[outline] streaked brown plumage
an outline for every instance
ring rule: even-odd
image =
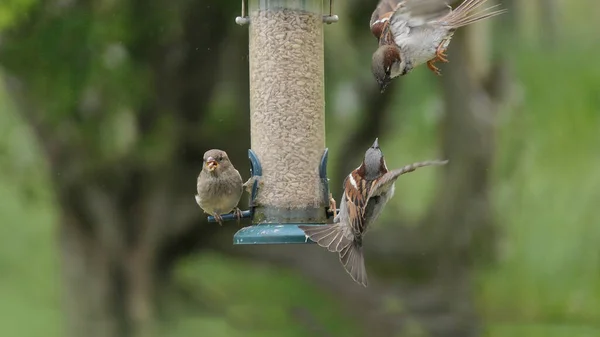
[[[344,191],[339,212],[332,225],[316,226],[300,226],[307,236],[316,243],[332,252],[338,252],[340,261],[353,280],[366,287],[368,282],[362,249],[362,239],[370,227],[377,219],[386,204],[394,194],[396,179],[401,175],[415,170],[421,167],[433,165],[444,165],[448,161],[430,161],[414,163],[392,171],[388,170],[382,153],[376,139],[373,145],[366,151],[364,159],[361,165],[347,176],[344,181]]]

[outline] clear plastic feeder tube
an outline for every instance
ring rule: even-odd
[[[322,0],[250,0],[248,11],[250,19],[249,34],[251,145],[262,165],[262,179],[256,200],[255,222],[326,222],[324,188],[319,175],[319,165],[325,149],[324,82],[323,5]]]

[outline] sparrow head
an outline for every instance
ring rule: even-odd
[[[367,180],[374,180],[382,175],[388,171],[386,166],[384,157],[378,143],[378,138],[376,138],[372,146],[365,152],[365,156],[362,164],[363,168],[364,176]]]
[[[215,149],[210,150],[206,151],[203,157],[203,169],[213,174],[218,174],[231,166],[231,163],[228,157],[226,152],[221,150]]]
[[[372,60],[372,72],[376,79],[380,87],[382,94],[393,78],[397,77],[403,73],[404,63],[400,54],[400,51],[398,47],[394,45],[383,45],[378,48],[373,55]]]

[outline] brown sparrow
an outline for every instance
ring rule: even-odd
[[[354,281],[366,287],[368,283],[364,262],[362,247],[363,238],[370,226],[378,217],[386,204],[394,193],[396,179],[401,175],[425,166],[445,164],[449,161],[428,161],[411,164],[395,170],[388,171],[384,157],[376,139],[372,146],[366,152],[362,164],[344,179],[344,189],[339,212],[335,217],[332,225],[312,226],[299,226],[310,239],[331,252],[338,252],[341,263]]]
[[[228,213],[233,210],[240,221],[241,213],[240,209],[236,207],[239,202],[243,191],[243,187],[241,175],[234,167],[230,161],[225,151],[213,149],[206,152],[203,157],[203,168],[197,179],[197,194],[195,197],[197,204],[207,213],[214,216],[221,226],[222,224],[222,219],[220,215]]]
[[[372,71],[380,87],[382,93],[393,78],[404,75],[423,63],[427,63],[429,69],[438,75],[442,74],[439,69],[433,64],[437,61],[448,62],[445,52],[456,29],[506,12],[505,9],[489,11],[497,6],[492,6],[478,12],[473,12],[488,0],[465,0],[454,10],[443,0],[381,0],[372,15],[370,22],[371,31],[379,41],[379,46],[372,58]]]

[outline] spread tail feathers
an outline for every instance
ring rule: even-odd
[[[309,238],[320,246],[326,248],[331,252],[340,252],[352,242],[352,238],[346,237],[343,225],[339,223],[335,224],[318,226],[299,226]]]
[[[365,265],[364,263],[363,250],[362,246],[358,242],[353,242],[352,244],[345,247],[339,254],[340,261],[345,269],[355,282],[367,287],[368,283],[367,275]]]
[[[442,22],[445,25],[456,29],[457,28],[464,26],[507,12],[507,10],[503,9],[491,11],[493,9],[499,6],[498,4],[476,12],[472,12],[485,3],[488,0],[465,0],[455,9],[438,21]]]
[[[331,252],[339,252],[340,261],[344,268],[352,278],[356,282],[366,287],[368,283],[361,244],[355,241],[353,236],[348,237],[344,231],[345,225],[338,223],[333,225],[313,226],[299,226],[310,239],[322,247],[326,248]]]

